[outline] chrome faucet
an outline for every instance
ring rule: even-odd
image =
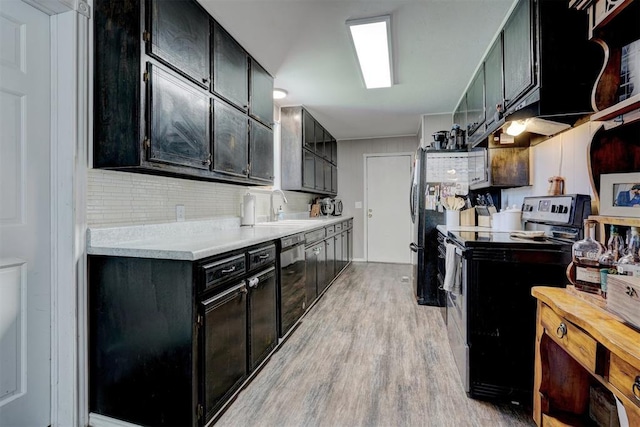
[[[269,221],[271,222],[276,221],[276,217],[274,209],[273,200],[275,192],[276,193],[280,193],[282,197],[285,204],[289,203],[288,202],[286,197],[282,190],[278,189],[273,189],[270,195],[270,207],[269,214],[270,212]]]

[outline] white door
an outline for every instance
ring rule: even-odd
[[[367,210],[366,214],[367,228],[367,258],[369,262],[410,263],[411,221],[410,216],[406,214],[407,199],[409,200],[411,173],[411,155],[391,155],[387,156],[366,156],[366,190]]]
[[[47,427],[50,423],[51,370],[50,366],[51,324],[51,295],[50,122],[50,41],[49,16],[18,0],[0,0],[0,311],[0,422],[0,426]]]

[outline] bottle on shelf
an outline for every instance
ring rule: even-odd
[[[600,266],[599,259],[604,251],[604,247],[595,238],[595,230],[597,222],[593,220],[587,219],[584,222],[584,228],[585,238],[574,243],[572,248],[573,262],[575,265],[575,285],[576,289],[583,291],[597,294],[601,294]]]
[[[638,227],[631,227],[631,234],[626,255],[620,258],[618,262],[618,274],[635,275],[640,275],[640,231]]]
[[[600,277],[601,293],[603,297],[606,297],[608,274],[617,274],[617,265],[619,260],[624,254],[625,241],[620,234],[617,225],[610,225],[610,236],[606,247],[606,251],[599,257]]]

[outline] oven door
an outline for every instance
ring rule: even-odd
[[[447,318],[446,327],[451,350],[458,369],[463,387],[468,394],[470,390],[469,359],[469,352],[467,324],[467,299],[466,295],[467,291],[467,275],[466,271],[467,263],[466,259],[462,256],[462,250],[456,249],[457,274],[460,275],[461,291],[459,295],[451,292],[447,292]]]

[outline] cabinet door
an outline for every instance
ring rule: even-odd
[[[502,39],[500,35],[496,40],[485,58],[484,69],[485,67],[485,109],[487,130],[489,130],[493,123],[499,121],[501,117],[498,111],[498,106],[502,107],[502,103],[504,99],[503,91],[502,48]]]
[[[335,266],[335,242],[334,237],[329,237],[325,242],[326,261],[325,266],[325,287],[332,281],[335,276],[336,271]]]
[[[467,120],[467,107],[466,94],[465,94],[458,105],[453,115],[453,123],[460,125],[461,128],[466,128]]]
[[[209,420],[215,413],[228,396],[236,389],[247,376],[247,289],[244,282],[201,303],[200,314],[204,320],[200,335],[201,359],[203,374],[199,376],[200,380],[201,400],[206,416],[205,420]]]
[[[324,183],[325,185],[324,176],[324,170],[323,159],[317,155],[314,156],[315,170],[315,189],[317,190],[324,191]]]
[[[533,29],[531,25],[531,11],[530,0],[520,0],[505,25],[503,33],[504,55],[504,78],[506,106],[509,107],[517,102],[520,96],[534,84],[533,60]]]
[[[151,0],[149,9],[150,15],[151,38],[148,47],[151,55],[162,60],[191,77],[200,84],[209,87],[210,23],[208,14],[193,0]]]
[[[328,160],[323,160],[324,176],[324,184],[323,189],[327,192],[331,192],[332,190],[332,167],[333,167],[329,162]]]
[[[334,236],[335,265],[335,274],[337,275],[342,269],[342,262],[343,254],[342,250],[343,246],[342,239],[342,235],[343,234],[339,233]]]
[[[482,63],[472,80],[467,93],[467,124],[466,129],[469,136],[473,135],[475,131],[483,125],[485,121],[485,117],[484,80],[485,76],[483,64]]]
[[[313,151],[315,150],[315,121],[311,115],[305,110],[303,110],[303,147]]]
[[[347,235],[348,243],[347,241],[348,250],[347,259],[349,262],[353,260],[353,229],[351,228],[347,230]]]
[[[337,141],[331,137],[331,161],[333,164],[337,164]]]
[[[305,309],[309,307],[317,297],[317,282],[318,258],[319,252],[316,246],[313,246],[305,250],[306,273],[305,286]]]
[[[250,114],[255,118],[271,127],[273,120],[273,78],[256,62],[252,60],[251,65],[250,94]]]
[[[273,170],[273,145],[274,143],[272,130],[253,120],[250,120],[250,172],[249,177],[253,179],[269,182],[273,182],[274,173]]]
[[[185,80],[156,66],[149,64],[148,68],[150,76],[148,80],[148,106],[149,114],[148,133],[149,143],[147,151],[149,161],[168,163],[202,169],[209,169],[210,159],[209,141],[210,137],[210,99],[208,95]]]
[[[248,107],[249,99],[248,56],[242,47],[218,24],[214,22],[214,31],[212,55],[213,83],[213,88],[216,93],[238,107],[246,111]]]
[[[341,268],[344,268],[347,264],[348,262],[349,250],[348,242],[349,242],[348,238],[348,234],[346,230],[342,232],[342,247]]]
[[[241,176],[247,176],[248,156],[248,120],[246,115],[222,101],[214,99],[214,151],[213,155],[214,159],[214,171],[227,174]]]
[[[331,165],[331,193],[336,194],[337,194],[338,186],[338,171],[337,166],[333,165]]]
[[[302,166],[303,180],[302,184],[303,188],[314,190],[315,188],[315,158],[314,154],[307,150],[303,149],[303,164]]]
[[[315,122],[315,133],[314,131],[315,139],[315,151],[318,156],[323,156],[324,154],[324,130],[321,125],[317,122]]]
[[[250,348],[249,352],[250,370],[253,371],[275,346],[277,338],[276,277],[275,267],[271,267],[256,276],[249,279],[249,324]]]

